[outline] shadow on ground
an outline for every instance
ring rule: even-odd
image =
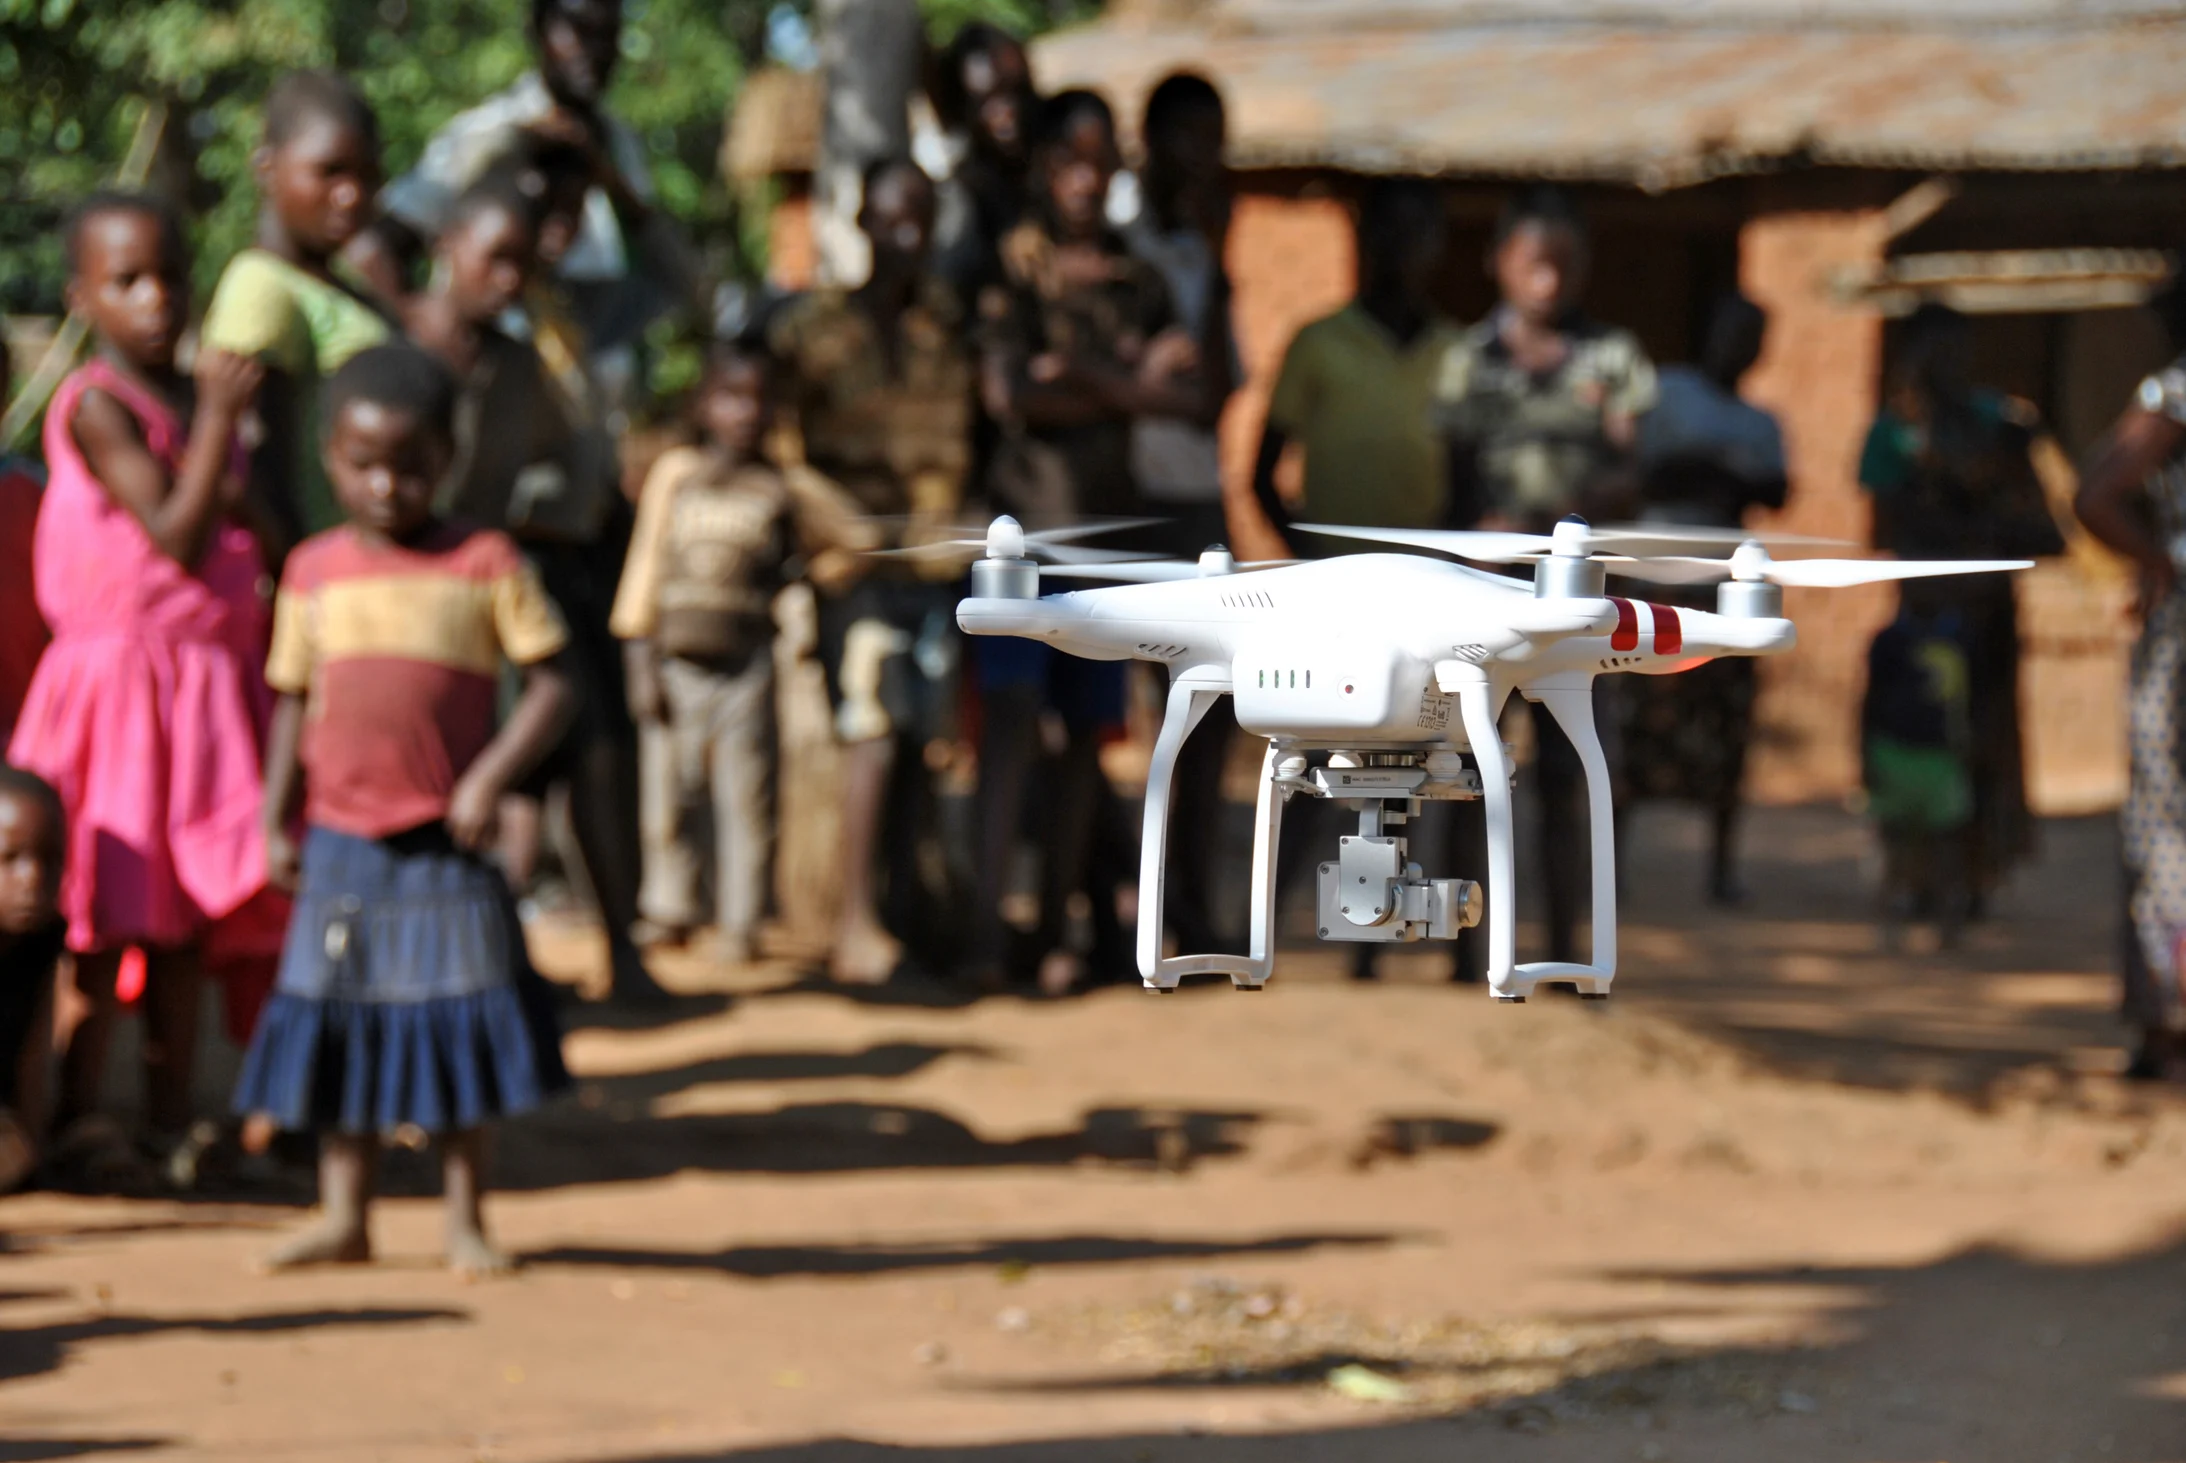
[[[1251,1258],[1296,1254],[1326,1247],[1382,1247],[1406,1237],[1393,1232],[1331,1232],[1286,1235],[1250,1240],[1153,1239],[1095,1235],[1074,1235],[889,1245],[744,1246],[709,1252],[603,1247],[565,1247],[526,1254],[526,1264],[709,1271],[752,1278],[823,1276],[862,1276],[941,1269],[1012,1266],[1041,1267],[1223,1258]]]
[[[415,1325],[436,1322],[469,1322],[470,1312],[445,1308],[384,1308],[362,1307],[261,1313],[236,1316],[159,1316],[113,1313],[60,1322],[0,1328],[0,1382],[19,1380],[59,1369],[73,1349],[90,1343],[188,1331],[211,1335],[253,1335],[337,1328]]]
[[[119,1453],[140,1452],[170,1446],[171,1439],[148,1437],[105,1438],[0,1437],[0,1463],[48,1463],[48,1461]]]
[[[1089,1162],[1127,1168],[1184,1172],[1207,1159],[1239,1156],[1263,1114],[1247,1111],[1157,1110],[1133,1107],[1093,1109],[1075,1129],[1006,1140],[988,1140],[948,1114],[918,1107],[847,1101],[786,1105],[769,1112],[651,1118],[633,1103],[626,1117],[566,1105],[507,1128],[496,1155],[496,1187],[520,1190],[655,1179],[690,1170],[735,1173],[835,1173],[903,1169],[973,1169],[997,1167],[1060,1167]],[[677,1074],[661,1074],[656,1080],[681,1083]]]
[[[1308,1320],[1293,1353],[1242,1359],[1219,1345],[1175,1366],[1047,1375],[961,1376],[943,1386],[1024,1393],[1158,1392],[1173,1401],[1177,1426],[1127,1435],[925,1447],[890,1446],[845,1439],[731,1451],[611,1455],[593,1463],[1339,1463],[1592,1463],[1605,1459],[1656,1458],[1692,1463],[1847,1463],[1875,1459],[1981,1458],[1986,1463],[2051,1463],[2062,1457],[2177,1458],[2186,1415],[2186,1243],[2099,1265],[2052,1264],[1992,1249],[1970,1250],[1922,1267],[1788,1267],[1730,1272],[1649,1271],[1621,1277],[1715,1298],[1726,1315],[1781,1287],[1820,1297],[1835,1338],[1804,1347],[1673,1348],[1655,1340],[1598,1332],[1566,1351],[1533,1348],[1530,1358],[1558,1357],[1554,1381],[1512,1386],[1528,1359],[1477,1339],[1445,1349],[1317,1345]],[[1265,1408],[1283,1391],[1323,1393],[1328,1372],[1348,1363],[1367,1367],[1415,1391],[1415,1400],[1383,1408],[1357,1404],[1350,1423],[1271,1431]],[[1209,1435],[1208,1426],[1252,1428],[1251,1435]]]

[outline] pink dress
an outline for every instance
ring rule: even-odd
[[[9,760],[46,778],[59,792],[69,818],[69,859],[60,894],[71,949],[90,952],[130,945],[179,946],[204,940],[216,921],[272,902],[254,898],[266,885],[260,757],[272,701],[262,675],[269,618],[261,588],[266,572],[253,535],[229,521],[216,528],[194,573],[159,551],[138,519],[94,480],[72,434],[73,413],[87,388],[106,392],[136,417],[151,452],[173,473],[180,465],[186,435],[172,408],[97,359],[65,379],[45,416],[44,444],[51,477],[37,520],[34,547],[35,595],[54,636],[33,677],[9,750]]]

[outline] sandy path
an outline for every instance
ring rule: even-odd
[[[2015,1459],[2186,1458],[2186,1105],[2116,1084],[2108,985],[2110,844],[2100,824],[2052,824],[2044,859],[1962,952],[1881,955],[1862,919],[1858,829],[1839,816],[1798,811],[1756,821],[1753,907],[1723,920],[1687,908],[1697,877],[1691,820],[1650,812],[1635,830],[1628,966],[1607,1009],[1548,999],[1503,1010],[1404,961],[1374,990],[1339,983],[1329,957],[1303,953],[1265,995],[1105,993],[1073,1004],[862,1004],[744,971],[727,1006],[657,1030],[582,1029],[569,1043],[581,1097],[506,1133],[497,1223],[529,1268],[510,1282],[465,1287],[433,1268],[437,1210],[423,1197],[383,1205],[380,1267],[259,1280],[244,1267],[293,1209],[26,1195],[0,1205],[0,1460],[134,1450],[169,1458],[1186,1460]],[[1328,1377],[1351,1363],[1380,1400],[1343,1395]]]

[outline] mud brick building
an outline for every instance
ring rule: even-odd
[[[2186,219],[2186,11],[2141,0],[1696,0],[1650,4],[1613,0],[1115,0],[1099,23],[1045,37],[1034,50],[1041,85],[1101,87],[1129,126],[1153,83],[1184,67],[1215,79],[1229,102],[1239,195],[1230,250],[1247,383],[1224,425],[1226,456],[1240,490],[1272,377],[1294,329],[1345,299],[1353,281],[1348,203],[1366,176],[1405,173],[1444,181],[1454,231],[1442,302],[1459,319],[1477,319],[1492,298],[1481,263],[1496,210],[1518,184],[1561,182],[1586,209],[1597,243],[1586,308],[1636,331],[1660,361],[1690,358],[1710,299],[1735,283],[1772,311],[1769,348],[1746,388],[1783,417],[1792,448],[1794,494],[1777,527],[1864,540],[1868,513],[1854,471],[1891,343],[1890,319],[1933,297],[1976,315],[1979,376],[2036,404],[2057,431],[2053,493],[2069,494],[2068,462],[2103,428],[2162,349],[2138,303],[2164,279]],[[2119,693],[2129,632],[2122,577],[2085,546],[2024,581],[2030,752],[2037,805],[2060,812],[2107,806],[2123,787]],[[1890,590],[1791,593],[1803,648],[1769,667],[1754,791],[1770,801],[1841,796],[1857,785],[1855,721],[1867,639],[1891,611]],[[778,214],[776,269],[793,283],[810,257],[794,205]],[[798,160],[775,147],[740,168],[795,175]]]

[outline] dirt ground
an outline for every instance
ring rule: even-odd
[[[1396,961],[1378,987],[1349,985],[1326,948],[1298,951],[1266,993],[1110,991],[1069,1003],[846,997],[774,966],[726,972],[670,961],[666,979],[721,995],[666,1025],[580,1027],[568,1041],[581,1092],[503,1134],[494,1222],[526,1266],[514,1279],[464,1286],[436,1268],[437,1212],[424,1159],[408,1156],[378,1219],[379,1266],[259,1279],[246,1262],[302,1217],[297,1207],[28,1195],[0,1203],[0,1460],[76,1457],[833,1463],[871,1458],[1287,1463],[1291,1460],[2150,1460],[2186,1458],[2186,1102],[2123,1083],[2111,1002],[2115,837],[2104,819],[2047,824],[2044,852],[1961,950],[1881,952],[1867,918],[1865,835],[1846,815],[1811,809],[1755,816],[1748,907],[1727,916],[1701,907],[1697,818],[1645,808],[1632,831],[1625,962],[1615,1001],[1497,1007],[1424,955]],[[541,949],[557,975],[582,975],[593,944],[567,935]]]

